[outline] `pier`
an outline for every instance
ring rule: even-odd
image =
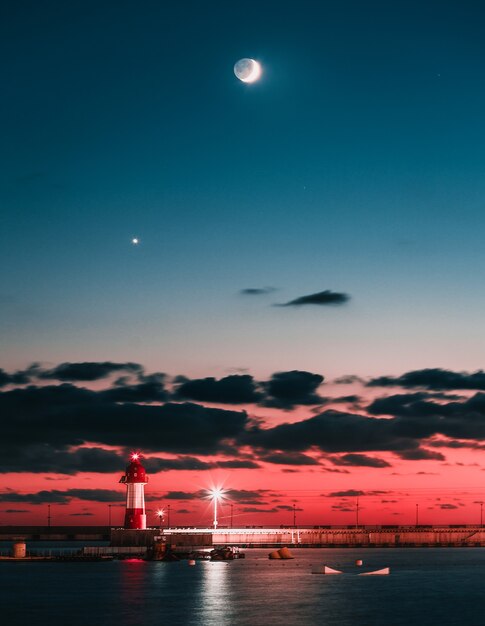
[[[19,539],[30,541],[81,541],[86,543],[102,541],[109,542],[113,546],[151,546],[156,541],[162,540],[169,545],[193,547],[230,545],[244,547],[278,547],[288,545],[298,547],[485,547],[485,527],[478,525],[420,525],[416,526],[364,525],[359,527],[351,526],[246,527],[232,528],[220,527],[216,529],[195,527],[149,528],[145,530],[122,529],[103,526],[0,526],[0,541],[13,541]]]
[[[324,527],[320,526],[310,527],[266,528],[256,527],[251,528],[185,529],[164,529],[162,536],[169,545],[188,545],[193,541],[194,547],[199,545],[199,537],[211,536],[213,546],[228,545],[244,547],[268,547],[289,546],[306,548],[317,547],[333,548],[355,547],[485,547],[485,528],[478,526],[373,526],[351,527]]]

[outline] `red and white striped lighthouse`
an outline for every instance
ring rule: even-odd
[[[127,490],[125,520],[124,529],[146,529],[146,520],[144,494],[144,486],[148,481],[145,469],[141,464],[139,459],[140,457],[139,453],[132,453],[130,462],[127,466],[125,475],[121,476],[120,483],[126,484]]]

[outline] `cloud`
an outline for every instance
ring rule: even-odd
[[[154,473],[175,470],[202,471],[211,469],[214,467],[214,463],[206,462],[194,457],[182,457],[175,459],[167,459],[152,457],[143,459],[143,464],[148,473]]]
[[[124,493],[112,490],[102,489],[69,489],[64,491],[56,490],[47,491],[43,490],[36,493],[24,494],[11,491],[0,493],[0,502],[27,502],[33,504],[53,503],[62,504],[67,504],[73,499],[101,502],[119,502],[124,500]]]
[[[453,449],[460,449],[464,448],[480,450],[485,450],[485,444],[481,444],[473,441],[444,440],[439,440],[437,441],[431,441],[427,442],[427,445],[433,447],[447,447]]]
[[[332,457],[331,460],[335,465],[342,466],[359,466],[376,468],[391,467],[391,464],[382,459],[367,456],[367,455],[355,453],[350,453],[339,457]]]
[[[214,454],[223,446],[225,440],[239,436],[249,420],[245,412],[210,408],[191,403],[167,403],[160,406],[144,405],[133,403],[118,403],[106,398],[104,391],[92,391],[65,383],[55,386],[18,388],[0,394],[0,411],[4,419],[1,444],[5,446],[30,446],[46,439],[52,447],[78,446],[84,443],[96,442],[114,446],[134,447],[149,451],[163,451],[185,454]]]
[[[440,504],[439,507],[440,509],[445,510],[451,510],[458,509],[459,507],[455,505],[451,504],[446,504],[446,503],[444,504]]]
[[[334,498],[335,497],[355,497],[364,496],[366,492],[358,490],[354,490],[350,489],[349,490],[339,491],[332,492],[326,495],[326,497]]]
[[[437,460],[442,461],[446,460],[443,454],[422,448],[416,448],[418,449],[407,450],[395,452],[396,455],[405,460]]]
[[[255,469],[260,468],[260,465],[254,462],[255,461],[246,460],[232,459],[234,460],[220,461],[216,463],[217,467],[231,469]]]
[[[116,372],[124,371],[134,373],[141,373],[144,368],[140,365],[135,363],[93,362],[89,362],[73,363],[67,362],[61,364],[50,370],[45,370],[39,373],[39,377],[45,379],[50,379],[62,381],[94,381],[102,379]]]
[[[9,385],[21,385],[29,383],[31,379],[31,370],[18,371],[13,373],[9,373],[4,370],[0,367],[0,388]]]
[[[240,504],[251,505],[255,505],[264,504],[264,503],[268,496],[268,490],[263,489],[259,490],[244,490],[228,489],[225,493],[225,500],[230,501],[236,502]]]
[[[174,397],[180,399],[187,399],[204,402],[231,404],[242,404],[258,402],[262,396],[257,387],[252,376],[248,375],[239,375],[233,374],[218,380],[212,377],[202,379],[184,380],[176,388]]]
[[[367,386],[390,387],[396,386],[408,388],[422,388],[432,390],[456,390],[461,389],[485,391],[485,372],[479,369],[476,373],[456,372],[439,368],[433,368],[431,369],[426,369],[410,371],[397,377],[388,376],[384,376],[372,379],[367,384]]]
[[[0,444],[0,452],[2,461],[0,467],[0,473],[17,472],[42,473],[58,473],[70,475],[74,475],[80,472],[87,472],[108,473],[120,471],[125,463],[125,458],[115,452],[96,447],[85,447],[74,450],[63,449],[59,450],[48,444],[24,443],[21,441],[5,445]]]
[[[413,394],[401,394],[375,400],[367,408],[368,412],[378,415],[395,415],[395,431],[403,435],[410,436],[416,439],[431,437],[438,434],[454,439],[485,439],[485,394],[477,393],[473,396],[464,400],[445,403],[438,403],[428,399],[428,394],[422,392]]]
[[[322,451],[333,453],[340,452],[357,452],[413,449],[418,445],[411,433],[399,433],[394,420],[372,418],[361,415],[328,410],[320,414],[298,422],[281,424],[272,428],[264,429],[256,427],[242,435],[241,442],[251,446],[269,450],[280,450],[296,452],[301,452],[317,446]]]
[[[165,388],[165,374],[151,374],[153,375],[140,377],[141,382],[131,384],[122,378],[115,382],[115,386],[103,392],[103,398],[108,401],[120,403],[130,402],[143,403],[162,402],[169,399],[169,394]]]
[[[30,513],[30,511],[29,510],[21,509],[5,509],[0,512],[2,512],[8,514],[17,514]]]
[[[244,513],[274,513],[278,512],[278,508],[262,509],[263,508],[249,507],[245,507],[240,510]]]
[[[315,374],[305,371],[294,370],[274,373],[268,382],[262,383],[266,393],[266,398],[263,403],[265,406],[286,409],[291,409],[297,405],[308,405],[317,404],[323,400],[316,392],[318,388],[323,382],[324,378],[319,374]]]
[[[163,499],[176,500],[189,500],[200,499],[203,495],[200,490],[196,492],[170,491],[163,496]]]
[[[239,294],[246,295],[255,296],[259,295],[263,295],[271,293],[277,290],[276,288],[272,287],[266,287],[262,288],[247,288],[240,290]]]
[[[335,384],[339,384],[348,385],[357,383],[360,384],[365,384],[365,380],[362,378],[356,375],[345,375],[338,378],[333,381]]]
[[[258,382],[251,376],[247,374],[233,374],[218,380],[212,377],[200,379],[190,379],[180,376],[175,379],[175,385],[172,397],[176,400],[190,400],[231,405],[257,403],[263,406],[286,409],[290,410],[298,405],[305,405],[318,404],[326,400],[315,393],[325,378],[319,374],[304,371],[292,370],[294,371],[278,372],[273,374],[268,381]]]
[[[270,463],[284,465],[319,465],[319,463],[316,459],[304,454],[295,452],[291,453],[278,452],[274,453],[261,455],[260,459],[265,462]]]
[[[285,307],[292,306],[296,307],[308,305],[317,305],[321,306],[332,305],[341,305],[347,302],[351,297],[344,293],[333,292],[329,290],[326,290],[321,292],[299,297],[286,303],[276,304],[273,306],[278,306]]]

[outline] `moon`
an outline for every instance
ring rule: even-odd
[[[260,78],[262,71],[261,65],[253,59],[247,58],[242,58],[235,63],[234,68],[234,72],[237,78],[243,82],[248,83],[254,82]]]
[[[135,237],[131,240],[132,245],[136,245],[135,246],[139,244],[140,242],[139,238]]]

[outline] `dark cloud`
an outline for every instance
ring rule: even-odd
[[[1,511],[2,513],[11,514],[17,514],[30,513],[30,511],[29,510],[21,509],[5,509]]]
[[[319,462],[315,459],[307,455],[296,452],[292,453],[276,452],[269,454],[263,454],[259,457],[264,462],[283,465],[319,465]]]
[[[298,405],[307,405],[318,404],[324,401],[316,392],[323,381],[323,376],[309,372],[296,370],[292,371],[274,373],[269,381],[257,382],[249,374],[233,374],[218,380],[212,377],[200,379],[189,379],[179,375],[175,380],[173,396],[174,400],[195,400],[193,401],[236,405],[241,404],[258,403],[264,406],[287,409],[291,409]]]
[[[473,441],[444,440],[439,440],[437,441],[431,441],[427,442],[427,445],[433,447],[447,447],[453,449],[460,449],[464,448],[480,450],[485,450],[485,444],[481,444]]]
[[[204,494],[201,493],[201,491],[194,492],[172,491],[168,491],[163,497],[163,499],[176,500],[189,500],[200,499]]]
[[[263,395],[259,392],[252,376],[248,375],[239,375],[233,374],[218,380],[212,377],[201,379],[186,380],[177,386],[174,395],[175,398],[193,400],[203,402],[231,404],[242,404],[258,402]]]
[[[416,448],[418,449],[407,450],[395,452],[396,455],[405,460],[437,460],[442,461],[446,460],[443,454],[433,451],[422,448]]]
[[[61,364],[50,370],[45,370],[39,373],[39,377],[45,379],[50,379],[62,381],[94,381],[102,379],[116,372],[124,371],[136,374],[143,372],[143,367],[138,364],[129,362],[125,363],[103,362],[91,362],[71,363],[67,362]]]
[[[0,493],[0,502],[27,502],[33,504],[53,503],[62,504],[68,504],[72,499],[76,499],[100,502],[121,502],[124,498],[124,493],[105,489],[69,489],[64,491],[56,490],[47,491],[43,490],[36,493],[26,494],[22,494],[11,491]]]
[[[418,445],[411,433],[399,433],[394,420],[370,418],[365,416],[329,410],[308,419],[293,423],[282,424],[268,429],[263,429],[256,427],[243,435],[242,442],[252,446],[269,450],[284,450],[288,452],[301,452],[317,446],[322,451],[333,453],[338,452],[357,452],[413,449]]]
[[[175,459],[166,459],[152,457],[143,459],[143,464],[149,474],[166,471],[177,470],[202,471],[211,469],[216,465],[213,463],[206,462],[194,457],[182,457]]]
[[[20,441],[6,445],[0,442],[0,454],[1,458],[0,473],[15,472],[44,473],[51,472],[72,475],[83,472],[109,473],[119,471],[123,468],[126,462],[124,457],[115,452],[95,447],[85,447],[74,450],[58,449],[48,444],[24,443]]]
[[[315,374],[304,371],[294,370],[292,371],[278,372],[273,374],[270,380],[263,385],[267,395],[263,403],[265,406],[286,409],[291,409],[297,405],[307,405],[318,404],[323,399],[316,393],[318,388],[323,382],[324,378],[319,374]]]
[[[277,290],[273,287],[265,287],[263,288],[247,288],[240,290],[239,294],[246,295],[263,295],[271,293]]]
[[[240,510],[244,513],[274,513],[278,512],[278,508],[274,508],[266,509],[254,507],[245,507]]]
[[[162,402],[168,400],[170,395],[165,388],[165,374],[154,374],[147,376],[140,376],[140,382],[131,384],[124,376],[115,382],[115,386],[103,392],[103,396],[105,400],[113,402],[123,403],[127,402],[142,403]]]
[[[295,506],[296,507],[294,507],[290,505],[278,505],[276,508],[280,510],[280,511],[301,512],[303,511],[303,509]]]
[[[240,490],[230,489],[226,491],[225,496],[226,499],[231,501],[238,502],[239,504],[254,505],[263,503],[266,498],[268,494],[267,490]]]
[[[445,510],[451,510],[458,509],[459,507],[453,504],[448,504],[444,503],[446,504],[440,504],[439,507],[440,509]]]
[[[405,436],[410,436],[416,439],[428,438],[434,435],[441,435],[454,439],[485,439],[485,394],[478,393],[471,397],[464,400],[445,403],[428,400],[428,394],[421,392],[413,394],[403,394],[377,399],[367,408],[368,412],[378,415],[394,415],[397,419],[392,420],[395,424],[395,431]]]
[[[351,490],[338,491],[332,492],[328,494],[326,494],[326,497],[332,497],[330,498],[339,497],[358,497],[363,496],[367,493],[366,492],[358,490],[354,490],[350,489]]]
[[[71,513],[70,516],[79,517],[93,516],[95,514],[88,512],[82,512],[80,513]]]
[[[216,463],[217,467],[231,469],[256,469],[261,467],[259,465],[253,461],[247,460],[232,459],[234,460],[220,461]]]
[[[9,373],[4,370],[0,367],[0,388],[9,385],[21,385],[28,384],[32,377],[33,373],[33,369],[30,368],[26,370]]]
[[[109,445],[168,452],[210,454],[216,453],[225,440],[240,435],[248,422],[247,413],[206,407],[190,403],[177,404],[169,403],[160,406],[142,405],[134,403],[116,403],[106,398],[104,391],[98,392],[65,384],[55,386],[18,388],[0,394],[0,413],[3,417],[2,444],[18,446],[20,441],[23,447],[47,440],[51,446],[76,446],[89,442],[97,442]]]
[[[397,377],[387,376],[378,377],[373,379],[366,384],[369,386],[390,387],[421,388],[432,390],[456,390],[461,389],[485,391],[485,373],[481,370],[474,373],[460,372],[455,372],[438,368],[426,369],[410,371]]]
[[[329,290],[326,290],[321,292],[299,297],[286,303],[273,305],[283,307],[293,306],[295,307],[309,305],[318,305],[322,306],[329,305],[341,305],[347,302],[351,297],[344,293],[333,292]]]
[[[338,378],[333,381],[336,384],[346,384],[346,385],[358,383],[359,384],[365,384],[365,380],[362,378],[356,375],[345,375]]]
[[[382,459],[367,456],[367,455],[355,453],[350,453],[339,457],[332,457],[331,460],[335,465],[342,466],[359,466],[376,468],[391,467],[391,464]]]

